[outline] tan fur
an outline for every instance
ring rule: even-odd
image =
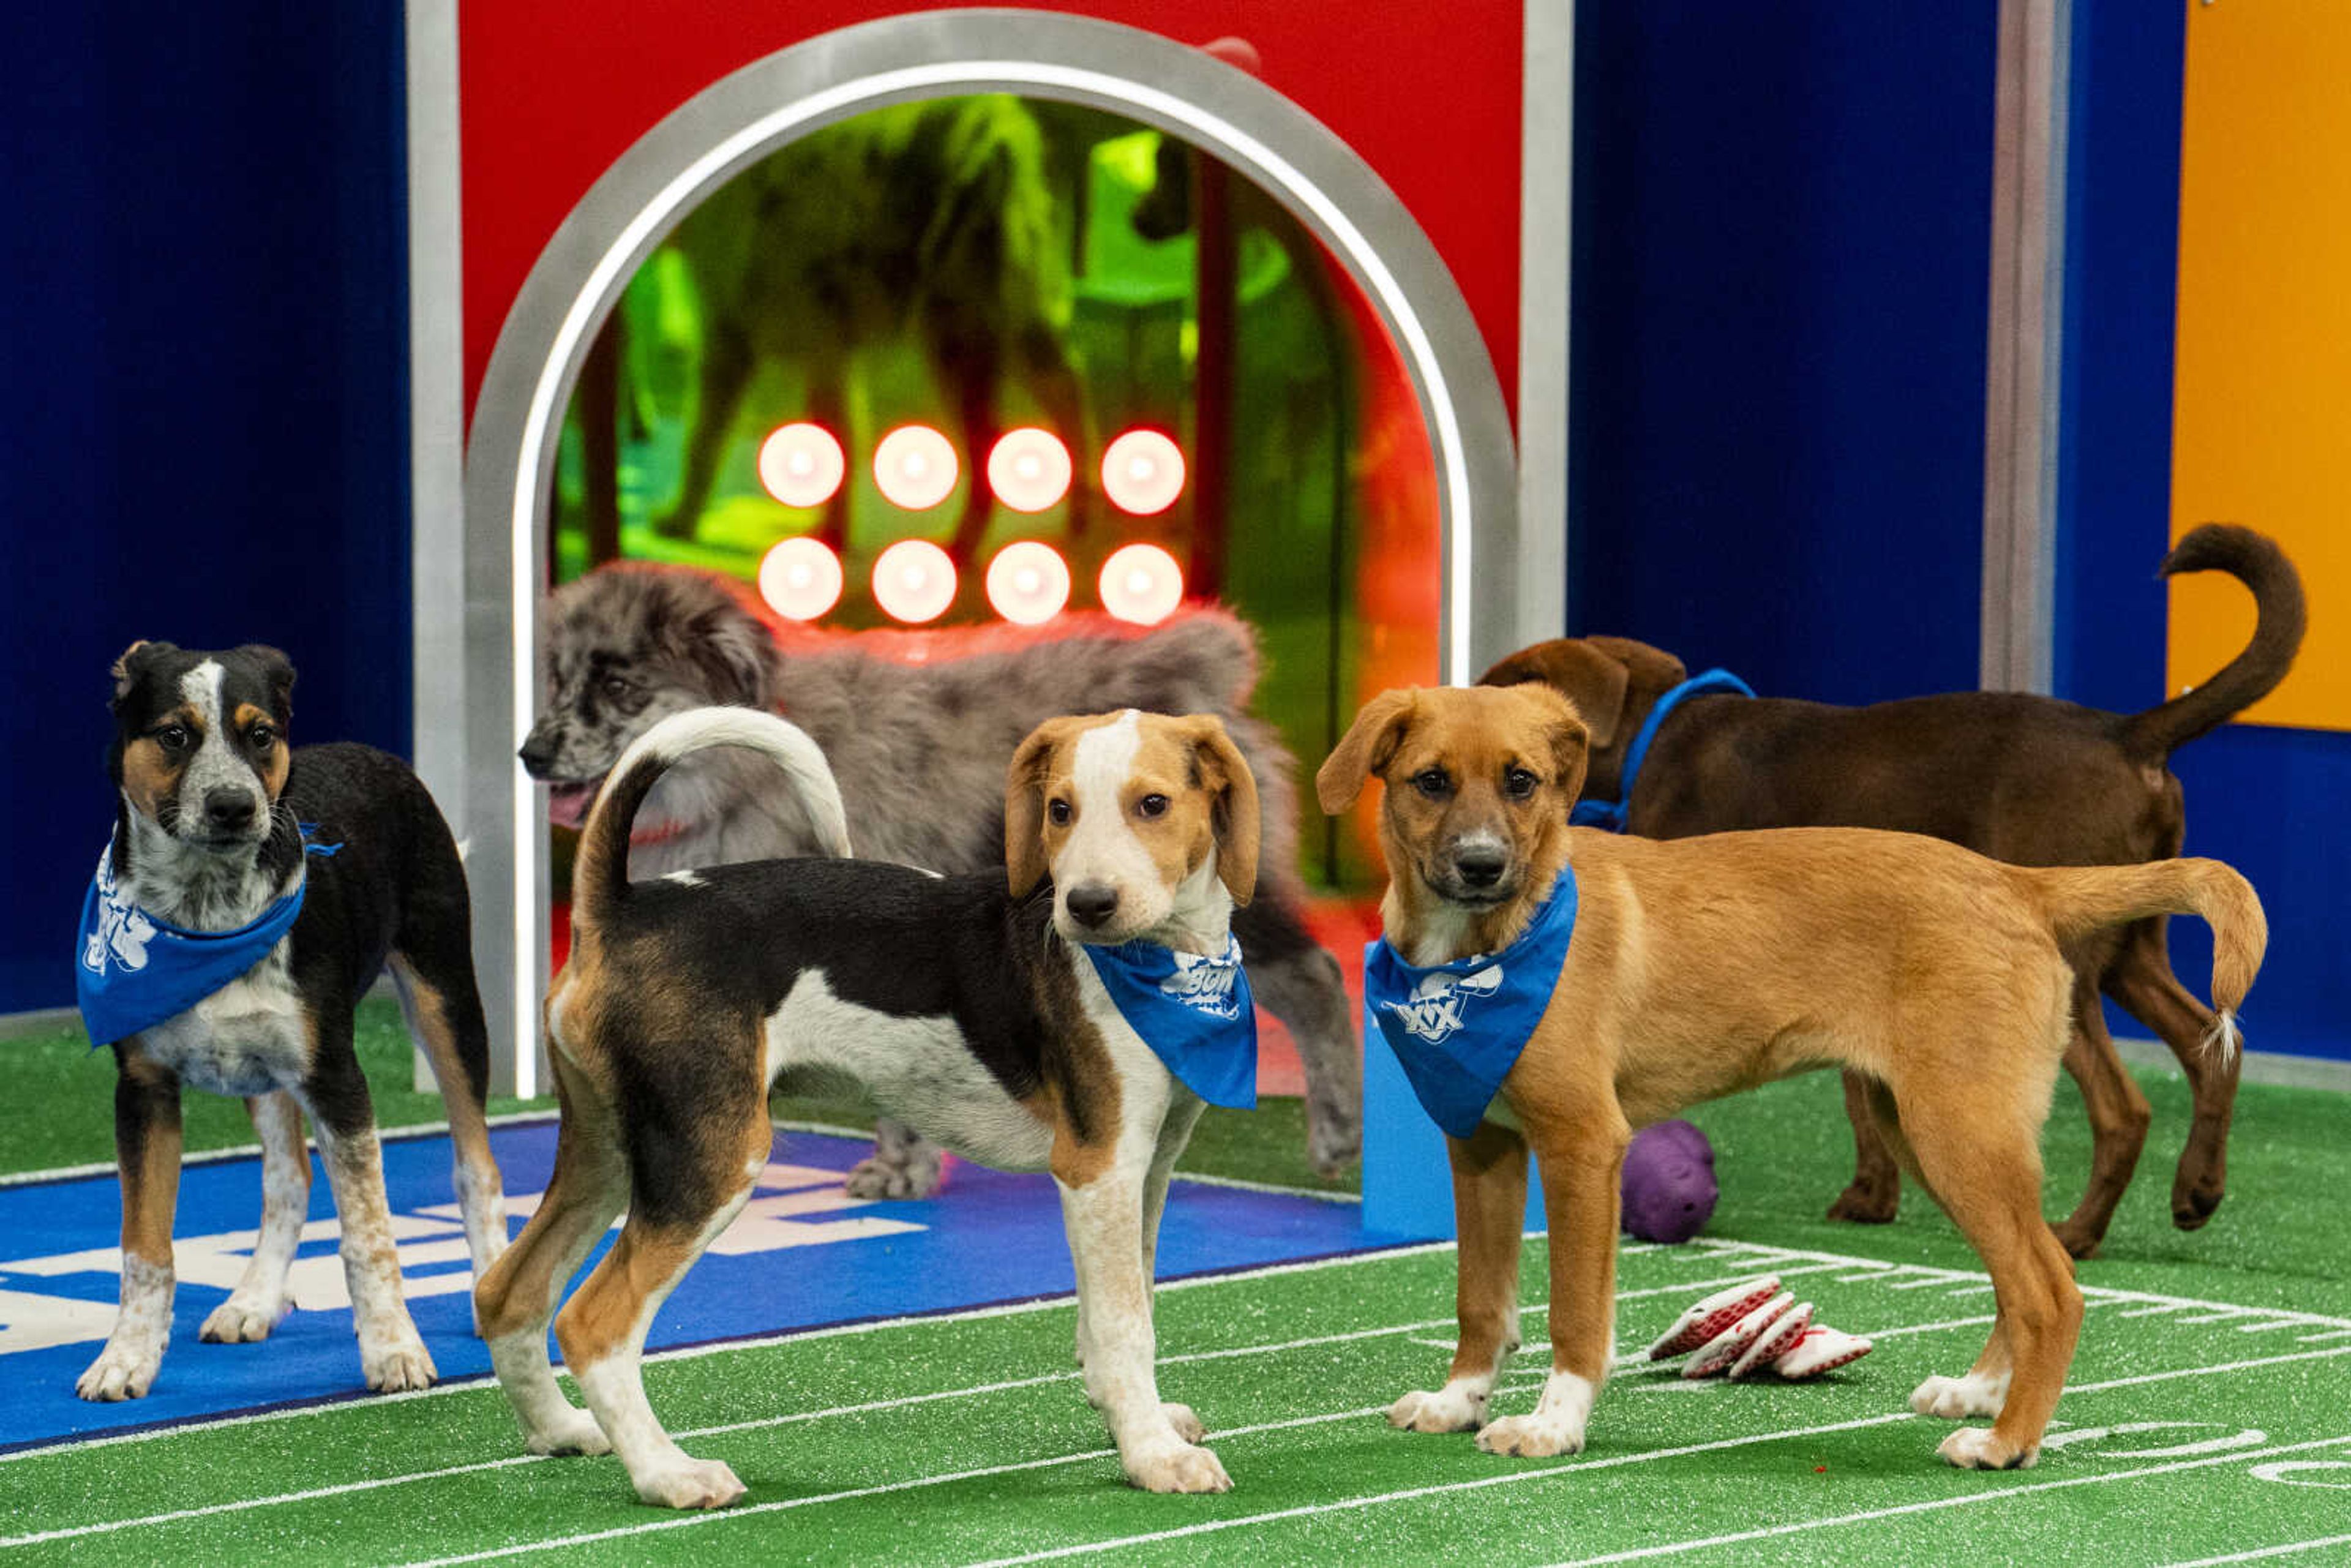
[[[1978,1371],[2013,1376],[1991,1434],[1957,1434],[1943,1448],[1954,1463],[1994,1467],[2032,1462],[2070,1361],[2082,1312],[2069,1259],[2040,1218],[2039,1131],[2069,1030],[2074,983],[2059,945],[2082,932],[2164,911],[2202,914],[2217,931],[2216,1003],[2232,1011],[2257,970],[2265,935],[2258,903],[2243,879],[2216,862],[2176,861],[2133,867],[2035,870],[1995,862],[1938,840],[1868,830],[1792,829],[1654,841],[1567,827],[1585,732],[1572,706],[1547,686],[1387,693],[1367,706],[1316,781],[1326,810],[1344,809],[1370,775],[1387,780],[1380,828],[1393,881],[1384,909],[1390,941],[1424,966],[1508,946],[1568,862],[1577,873],[1578,924],[1552,1001],[1500,1092],[1542,1171],[1551,1226],[1553,1369],[1600,1384],[1608,1364],[1620,1167],[1631,1132],[1689,1105],[1811,1068],[1844,1065],[1865,1077],[1876,1125],[1983,1258],[1996,1287],[2000,1319]],[[1462,1242],[1458,1377],[1490,1364],[1499,1302],[1515,1296],[1515,1246],[1503,1237],[1523,1201],[1524,1163],[1504,1148],[1514,1136],[1491,1123],[1452,1154]],[[1508,837],[1515,875],[1508,901],[1489,910],[1448,909],[1426,871],[1464,815]],[[1489,784],[1511,765],[1544,774],[1531,800],[1504,800]],[[1429,800],[1412,781],[1437,768],[1459,782],[1449,800]]]
[[[122,764],[122,790],[134,809],[151,821],[162,821],[162,804],[171,795],[183,766],[152,737],[141,737],[124,747]],[[192,709],[181,709],[172,718],[200,737],[202,730]],[[194,754],[193,746],[183,756]]]

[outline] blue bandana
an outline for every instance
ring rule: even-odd
[[[1685,700],[1698,695],[1733,694],[1751,698],[1755,694],[1740,678],[1722,669],[1714,669],[1678,684],[1661,695],[1628,748],[1620,772],[1619,799],[1614,802],[1580,799],[1572,809],[1571,824],[1623,832],[1640,765],[1667,716]]]
[[[1445,1133],[1460,1139],[1473,1134],[1552,998],[1572,938],[1578,900],[1573,868],[1564,871],[1520,937],[1499,954],[1477,955],[1427,969],[1409,965],[1383,936],[1365,946],[1364,979],[1367,1020],[1386,1040],[1426,1112]]]
[[[1128,1024],[1180,1082],[1209,1104],[1248,1110],[1256,1104],[1257,1042],[1254,1007],[1237,938],[1228,937],[1228,950],[1221,957],[1202,956],[1141,942],[1082,947],[1111,998]]]
[[[101,856],[82,908],[76,973],[78,1003],[93,1049],[119,1041],[183,1012],[260,963],[293,926],[302,908],[308,878],[246,925],[224,932],[197,931],[175,925],[120,897],[112,873],[110,842]],[[306,853],[330,854],[340,847],[309,843],[312,824],[302,824]]]

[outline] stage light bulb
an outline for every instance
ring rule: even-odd
[[[776,500],[789,507],[819,507],[832,498],[845,476],[846,464],[841,446],[830,432],[814,423],[800,422],[784,424],[769,434],[759,450],[758,467],[762,485]]]
[[[925,539],[904,539],[889,547],[875,559],[871,585],[876,601],[893,618],[913,625],[935,620],[949,607],[956,594],[956,574],[953,560],[942,548]]]
[[[1152,516],[1172,506],[1183,490],[1186,479],[1185,460],[1176,443],[1162,432],[1144,427],[1129,430],[1113,440],[1104,453],[1102,474],[1104,489],[1114,505],[1134,516]]]
[[[874,478],[883,496],[898,507],[912,511],[926,510],[943,502],[955,488],[958,472],[957,455],[951,443],[937,430],[918,423],[893,428],[876,447],[873,461]]]
[[[1172,612],[1181,601],[1184,586],[1182,568],[1173,556],[1156,545],[1134,543],[1118,549],[1105,561],[1097,585],[1104,609],[1116,619],[1144,625],[1155,624]]]
[[[990,603],[1006,620],[1023,625],[1040,624],[1053,618],[1067,604],[1071,586],[1071,571],[1060,554],[1050,546],[1032,539],[1008,544],[991,561],[986,580]]]
[[[815,538],[800,537],[785,539],[770,549],[761,561],[758,582],[764,601],[780,615],[794,621],[808,622],[820,618],[839,601],[845,579],[841,562],[832,550]]]
[[[986,465],[989,486],[996,497],[1010,509],[1024,513],[1039,513],[1059,503],[1069,490],[1073,472],[1072,460],[1065,444],[1050,432],[1038,427],[1022,427],[1008,433],[992,446]]]

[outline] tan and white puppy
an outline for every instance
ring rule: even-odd
[[[2258,968],[2267,933],[2259,902],[2241,875],[2214,861],[2174,860],[2122,867],[2032,869],[1999,863],[1936,839],[1868,830],[1790,829],[1654,841],[1567,825],[1589,752],[1587,732],[1570,702],[1548,687],[1388,691],[1366,705],[1316,779],[1324,810],[1345,810],[1374,776],[1386,782],[1379,831],[1392,881],[1382,909],[1386,938],[1409,965],[1426,967],[1508,948],[1570,867],[1579,900],[1573,934],[1551,998],[1473,1136],[1448,1140],[1459,1235],[1458,1345],[1446,1386],[1399,1399],[1389,1419],[1418,1432],[1478,1428],[1480,1448],[1521,1456],[1576,1453],[1610,1360],[1621,1164],[1631,1132],[1690,1105],[1802,1071],[1840,1066],[1862,1075],[1886,1141],[1982,1257],[1996,1290],[1998,1322],[1967,1377],[1928,1377],[1911,1396],[1922,1415],[1996,1416],[1991,1428],[1953,1432],[1939,1453],[1964,1468],[2032,1464],[2074,1348],[2083,1309],[2069,1258],[2041,1218],[2039,1134],[2069,1030],[2072,979],[2060,944],[2157,913],[2198,914],[2214,926],[2220,1049],[2234,1051],[2233,1016]],[[1516,1343],[1517,1265],[1529,1147],[1542,1174],[1550,1230],[1552,1374],[1534,1413],[1488,1421],[1488,1404],[1501,1359]]]
[[[575,870],[575,947],[547,1003],[550,1055],[563,1110],[556,1172],[538,1214],[476,1289],[476,1311],[531,1452],[619,1453],[642,1500],[671,1507],[723,1507],[746,1490],[725,1463],[694,1460],[669,1438],[645,1400],[638,1366],[651,1313],[747,1198],[772,1145],[767,1091],[787,1074],[843,1074],[859,1080],[880,1109],[968,1157],[1006,1169],[1050,1171],[1060,1190],[1076,1274],[1084,1381],[1134,1485],[1159,1491],[1223,1491],[1230,1483],[1190,1409],[1158,1399],[1150,1296],[1156,1232],[1169,1174],[1203,1106],[1127,1022],[1079,945],[1156,944],[1197,959],[1228,953],[1230,912],[1254,890],[1259,841],[1257,786],[1218,720],[1125,713],[1047,722],[1019,747],[1005,785],[1007,872],[945,878],[883,862],[813,859],[725,864],[631,885],[624,878],[632,818],[666,767],[710,747],[746,746],[769,758],[836,855],[848,852],[839,792],[817,747],[788,722],[751,709],[714,707],[665,718],[630,747],[589,817]],[[628,1218],[611,1251],[557,1314],[562,1284],[623,1207]],[[569,1406],[555,1382],[545,1346],[549,1317],[589,1410]]]

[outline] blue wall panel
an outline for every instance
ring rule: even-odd
[[[110,662],[141,636],[199,645],[268,640],[287,649],[301,673],[295,697],[297,739],[357,738],[404,752],[409,737],[404,166],[400,5],[371,4],[0,7],[0,57],[10,60],[10,92],[0,96],[0,188],[12,217],[0,242],[0,304],[10,356],[0,383],[1,653],[12,687],[0,810],[12,833],[7,899],[0,906],[0,1011],[69,1003],[71,926],[114,809],[104,772]]]
[[[1973,685],[1977,679],[1995,7],[1878,6],[1818,3],[1772,6],[1593,4],[1577,8],[1571,630],[1623,632],[1743,674],[1765,692],[1852,703]]]

